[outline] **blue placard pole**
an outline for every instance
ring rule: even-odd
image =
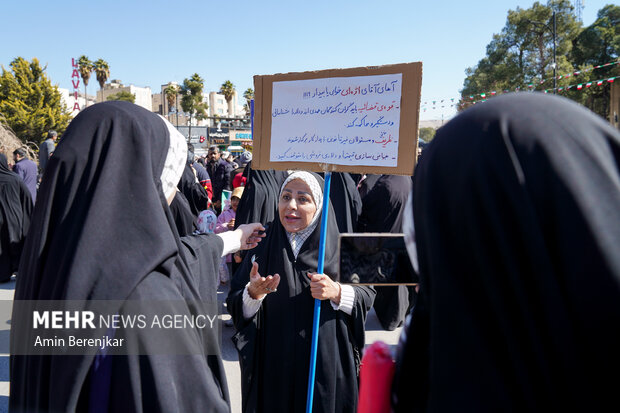
[[[318,344],[318,340],[320,320],[321,300],[315,299],[311,348],[310,368],[308,384],[307,400],[306,409],[306,413],[311,413],[312,411],[314,389],[316,368],[316,363]],[[317,273],[323,273],[324,269],[325,249],[330,194],[331,176],[331,172],[326,172],[325,176],[323,200],[323,207],[320,234],[320,238]]]

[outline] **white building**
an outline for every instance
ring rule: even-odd
[[[120,80],[111,80],[110,82],[104,85],[104,88],[97,91],[97,102],[102,102],[107,100],[108,96],[122,92],[129,92],[135,96],[135,104],[140,106],[150,111],[153,111],[152,93],[150,87],[139,87],[132,85],[124,86]]]
[[[80,111],[86,107],[87,102],[89,106],[96,103],[95,96],[88,95],[86,100],[82,92],[77,92],[77,100],[76,97],[76,93],[67,89],[63,88],[58,88],[59,93],[60,92],[62,101],[73,117],[75,117]],[[75,104],[76,100],[79,108],[79,111]]]
[[[209,116],[230,117],[228,118],[240,117],[244,117],[243,104],[239,103],[239,98],[237,92],[235,91],[230,102],[227,102],[224,95],[217,92],[209,92]],[[246,103],[244,99],[242,103]]]

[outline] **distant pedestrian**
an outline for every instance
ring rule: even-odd
[[[212,201],[217,212],[221,212],[221,195],[223,190],[232,190],[230,173],[232,169],[231,165],[226,161],[220,158],[220,152],[217,146],[214,145],[209,148],[208,155],[208,163],[206,168],[211,180],[213,188],[213,196]]]
[[[213,198],[213,192],[211,180],[209,175],[203,164],[199,162],[200,158],[198,160],[194,160],[195,155],[194,152],[194,147],[192,144],[188,144],[188,159],[191,165],[196,172],[196,176],[200,184],[206,191],[210,200]]]
[[[15,164],[13,168],[13,171],[22,178],[32,197],[33,205],[36,200],[38,171],[36,163],[28,158],[27,159],[26,152],[23,148],[18,148],[13,153]]]
[[[245,186],[246,181],[247,183],[247,178],[242,176],[243,173],[247,165],[252,159],[252,155],[249,151],[245,151],[238,157],[236,162],[238,166],[232,170],[231,175],[231,179],[233,187],[234,188],[241,186]]]
[[[235,217],[238,206],[243,193],[244,187],[239,187],[234,189],[231,195],[230,204],[225,206],[224,209],[217,220],[217,225],[214,232],[218,234],[220,233],[234,230],[235,226]],[[232,254],[228,254],[226,257],[222,257],[219,273],[220,277],[220,283],[225,284],[229,281],[231,270]]]
[[[53,130],[49,130],[47,139],[43,142],[39,148],[39,167],[42,175],[46,167],[49,159],[53,153],[55,149],[55,143],[57,139],[57,132]]]
[[[27,187],[19,176],[9,169],[7,159],[4,154],[0,154],[0,282],[9,281],[13,273],[17,272],[25,237],[28,231],[33,204]]]

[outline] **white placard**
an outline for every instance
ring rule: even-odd
[[[271,135],[270,162],[314,162],[343,165],[376,166],[397,167],[402,85],[402,73],[383,75],[328,78],[273,82],[273,92],[271,114]]]

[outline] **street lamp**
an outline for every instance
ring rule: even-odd
[[[547,29],[551,31],[553,36],[553,62],[552,66],[553,70],[553,93],[556,94],[557,86],[557,78],[556,74],[557,69],[556,58],[556,14],[553,10],[552,16],[553,24],[551,28],[549,25],[550,24],[530,20],[528,19],[527,21],[532,24],[540,26]]]

